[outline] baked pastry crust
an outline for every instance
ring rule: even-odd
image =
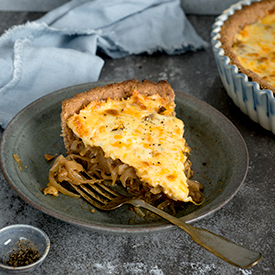
[[[246,25],[255,23],[256,22],[268,14],[274,12],[275,6],[275,0],[264,0],[260,2],[254,2],[250,5],[243,6],[242,10],[238,10],[226,20],[221,28],[220,35],[220,42],[222,43],[221,47],[224,51],[226,56],[227,56],[231,59],[231,63],[237,66],[240,72],[245,74],[253,81],[258,83],[262,89],[269,89],[275,93],[275,88],[271,85],[265,80],[257,74],[251,70],[243,67],[240,62],[237,56],[233,51],[234,39],[235,35],[241,31]]]
[[[158,94],[164,98],[168,98],[169,101],[173,102],[175,98],[174,92],[170,85],[167,81],[161,81],[157,83],[151,81],[145,80],[141,82],[137,81],[136,79],[132,79],[118,83],[108,84],[102,87],[96,87],[89,90],[85,92],[78,94],[71,98],[65,99],[62,103],[61,121],[62,133],[65,147],[69,152],[72,142],[76,139],[71,129],[67,126],[67,122],[68,118],[77,113],[91,102],[95,100],[106,100],[110,97],[112,99],[118,98],[119,99],[126,98],[131,96],[134,90],[138,91],[141,94],[149,95]]]

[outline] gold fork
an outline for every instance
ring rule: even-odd
[[[261,253],[251,250],[230,241],[207,230],[195,227],[153,206],[138,198],[125,196],[115,191],[102,183],[95,183],[97,184],[81,185],[72,185],[73,188],[86,200],[95,207],[101,210],[108,211],[113,210],[125,204],[130,204],[136,207],[142,207],[160,216],[182,229],[191,236],[194,241],[215,255],[235,266],[241,268],[248,268],[258,263],[262,257]]]

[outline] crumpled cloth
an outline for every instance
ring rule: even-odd
[[[157,51],[161,51],[171,55],[184,53],[189,50],[193,51],[207,47],[207,43],[199,37],[180,7],[180,0],[73,0],[46,14],[40,19],[21,25],[13,27],[5,32],[0,38],[0,126],[5,128],[12,118],[22,109],[30,103],[40,97],[59,89],[78,84],[97,81],[104,63],[103,59],[96,54],[98,50],[112,58],[122,58],[128,55],[146,53],[151,54]]]

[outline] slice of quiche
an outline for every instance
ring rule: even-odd
[[[191,163],[188,159],[190,149],[183,137],[184,131],[184,123],[179,119],[175,117],[174,91],[166,81],[161,81],[157,84],[146,80],[141,82],[134,79],[127,81],[106,85],[102,87],[97,87],[63,101],[61,117],[62,131],[65,146],[69,154],[77,154],[86,160],[91,159],[90,163],[85,162],[87,173],[98,178],[110,178],[115,182],[119,181],[132,192],[142,192],[143,196],[162,194],[175,201],[198,203],[202,201],[202,191],[203,187],[199,182],[188,180],[193,174],[191,167]]]

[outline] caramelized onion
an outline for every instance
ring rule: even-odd
[[[64,158],[65,159],[63,155],[60,155],[55,161],[49,172],[49,185],[54,187],[61,193],[65,195],[73,197],[78,198],[81,196],[69,191],[65,188],[60,185],[55,179],[54,174],[55,176],[55,171],[56,173],[61,165],[62,165],[61,162]]]
[[[141,182],[136,174],[136,170],[132,167],[123,163],[119,160],[113,160],[110,158],[105,158],[103,150],[99,147],[85,147],[81,141],[74,141],[69,154],[66,158],[61,155],[56,159],[49,173],[49,185],[54,187],[63,194],[74,197],[81,197],[69,191],[60,185],[61,182],[67,182],[74,185],[99,182],[106,180],[110,180],[113,184],[116,182],[120,182],[129,192],[135,196],[140,196],[147,202],[156,205],[158,208],[164,210],[168,206],[175,216],[176,212],[176,209],[180,204],[166,197],[163,192],[163,189],[159,186],[152,188],[147,184]],[[184,171],[187,177],[187,182],[189,186],[189,196],[191,196],[195,204],[200,204],[203,198],[202,190],[205,188],[197,181],[189,179],[193,176],[193,172],[191,169],[192,163],[188,160],[184,162]],[[134,209],[137,214],[144,217],[144,212]],[[189,154],[188,150],[183,154]]]
[[[204,186],[199,182],[195,180],[187,179],[187,182],[189,186],[189,197],[190,195],[196,204],[197,202],[197,204],[202,202],[203,198],[202,190],[204,189]]]

